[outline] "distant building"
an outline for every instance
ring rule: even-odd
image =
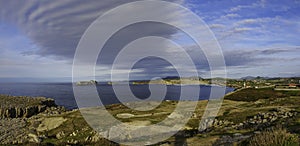
[[[284,85],[277,85],[276,84],[275,89],[299,89],[300,88],[300,84],[286,84]]]

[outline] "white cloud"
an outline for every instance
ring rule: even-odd
[[[221,24],[212,24],[208,26],[212,29],[214,29],[221,28],[219,29],[225,28],[225,25]]]
[[[232,13],[228,13],[230,14],[227,14],[223,16],[221,16],[221,19],[228,19],[233,18],[242,17],[238,14]]]
[[[6,65],[5,69],[1,67],[1,76],[5,70],[8,76],[9,71],[13,72],[13,64],[18,72],[14,72],[14,76],[22,74],[21,68],[17,68],[18,65],[26,65],[28,69],[23,68],[25,72],[41,76],[43,72],[46,75],[71,75],[70,71],[66,70],[70,68],[70,61],[73,57],[74,51],[81,35],[94,19],[113,7],[129,2],[120,0],[113,1],[109,0],[102,0],[101,2],[94,0],[87,2],[77,0],[55,1],[43,1],[33,0],[24,2],[20,1],[0,1],[4,4],[0,6],[0,22],[3,22],[17,25],[34,43],[36,49],[24,49],[16,51],[11,50],[1,53],[0,64]],[[227,3],[221,9],[203,10],[196,5],[193,9],[204,18],[219,39],[223,48],[226,51],[231,49],[243,53],[244,49],[250,50],[259,47],[265,49],[271,45],[276,46],[280,43],[283,47],[289,45],[294,46],[299,45],[299,39],[300,25],[297,12],[292,12],[296,15],[291,18],[285,17],[286,13],[280,16],[267,16],[272,10],[289,11],[292,6],[281,3],[274,6],[270,2],[262,0],[248,5],[238,5]],[[198,31],[203,28],[196,28],[180,11],[169,13],[170,19],[185,25],[185,27]],[[174,31],[163,32],[159,29],[148,30],[157,32],[155,34],[164,35],[172,39],[180,38],[181,36]],[[135,36],[133,34],[137,34],[140,30],[147,31],[148,29],[142,28],[136,31],[130,30],[124,30],[126,36]],[[99,74],[108,74],[109,69],[104,66],[98,66],[100,70]],[[111,49],[104,57],[111,58],[115,50]],[[169,48],[165,48],[164,53],[172,52],[170,55],[178,55]],[[106,26],[109,27],[125,18],[119,18]],[[183,41],[188,48],[187,51],[194,51],[194,48],[189,48],[189,42]],[[164,67],[158,62],[154,62],[152,66]],[[280,52],[281,50],[264,51],[267,53]],[[212,7],[210,2],[208,2],[204,8],[208,8]],[[55,73],[49,74],[50,71],[59,68]],[[141,69],[135,73],[141,73],[146,70]],[[267,12],[261,17],[262,10]],[[156,10],[155,13],[167,14]],[[296,52],[292,58],[298,57]],[[163,69],[170,69],[168,65]],[[120,70],[121,75],[125,70]],[[32,69],[36,67],[42,70]],[[184,1],[180,0],[177,2],[181,3]],[[0,43],[0,48],[4,45]],[[238,64],[233,64],[233,66],[238,66]],[[245,61],[250,58],[244,58]],[[243,10],[247,10],[245,14]],[[252,11],[249,14],[248,10]],[[215,4],[219,2],[212,2]]]

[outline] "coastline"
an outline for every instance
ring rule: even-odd
[[[197,108],[189,121],[178,136],[177,134],[172,138],[180,137],[180,139],[186,139],[189,144],[196,144],[205,141],[210,145],[216,145],[238,143],[246,141],[253,136],[257,135],[257,131],[263,131],[264,129],[271,128],[278,123],[282,124],[283,121],[286,125],[292,125],[300,119],[300,110],[297,105],[290,104],[300,102],[300,94],[294,95],[284,92],[265,89],[239,89],[226,95],[244,96],[244,91],[248,95],[252,94],[258,97],[255,102],[246,100],[242,98],[225,98],[221,108],[216,119],[207,122],[213,125],[204,126],[204,130],[199,131],[199,122],[207,104],[207,100],[197,101],[184,101],[187,108],[192,104],[197,103]],[[5,131],[5,134],[0,132],[0,138],[1,144],[45,144],[49,143],[57,145],[74,144],[86,144],[91,145],[99,143],[103,145],[113,145],[114,143],[109,141],[96,132],[86,123],[78,109],[69,111],[50,106],[44,111],[33,115],[29,117],[12,118],[10,117],[0,118],[2,126],[0,130]],[[123,122],[141,126],[145,126],[156,123],[170,115],[173,111],[177,104],[177,101],[163,101],[161,106],[150,112],[135,111],[130,109],[124,105],[120,104],[115,104],[104,106],[110,112],[112,116]],[[252,91],[264,91],[266,90],[270,96],[275,95],[279,92],[285,95],[281,97],[265,99],[264,96],[260,97],[258,93]],[[173,140],[167,140],[160,143],[163,144],[174,144]],[[126,137],[118,137],[122,139],[126,141]],[[212,138],[216,139],[212,141],[207,141]],[[179,115],[172,118],[181,117]],[[228,132],[234,132],[229,135]],[[186,136],[182,136],[183,132]],[[243,101],[237,101],[241,99]]]
[[[1,88],[0,89],[0,93],[16,96],[22,96],[24,95],[32,97],[43,96],[49,98],[55,99],[56,105],[63,106],[67,109],[76,109],[77,107],[76,101],[74,97],[72,85],[74,84],[69,83],[48,83],[50,84],[44,83],[43,84],[37,83],[33,83],[21,84],[16,83],[12,84],[0,84]],[[107,84],[100,83],[96,86],[97,90],[100,95],[104,94],[106,98],[102,98],[105,105],[110,104],[119,103],[119,102],[112,92],[112,86]],[[193,88],[200,85],[191,84],[191,85],[185,84],[187,85],[166,85],[168,89],[168,92],[166,100],[176,100],[180,94],[180,90],[181,86],[184,88]],[[133,92],[137,97],[147,97],[149,89],[147,85],[130,85]],[[211,85],[201,85],[201,89],[204,88],[201,93],[201,99],[207,99],[207,95],[210,89],[209,89]],[[85,88],[89,88],[84,86],[78,86],[78,88],[84,92]],[[227,91],[231,91],[234,89],[228,88]],[[218,86],[212,86],[218,88]],[[185,99],[190,99],[189,97]],[[156,99],[158,98],[153,98]]]

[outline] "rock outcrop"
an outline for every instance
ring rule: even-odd
[[[268,126],[277,121],[289,118],[291,118],[297,115],[297,112],[293,110],[288,109],[278,108],[268,112],[263,113],[261,112],[246,120],[240,123],[234,123],[230,121],[225,120],[211,119],[208,118],[203,121],[201,125],[200,123],[199,130],[199,132],[202,133],[209,132],[211,129],[216,128],[223,128],[225,127],[238,130],[243,129],[251,128],[254,129],[260,129]]]
[[[97,85],[98,82],[94,80],[89,80],[91,81],[82,81],[76,82],[77,87],[78,86],[82,86],[93,85]]]
[[[270,124],[275,122],[281,120],[289,118],[291,118],[297,115],[297,112],[293,110],[288,109],[278,108],[279,109],[274,109],[273,111],[262,113],[261,112],[243,122],[235,126],[235,129],[240,129],[251,128],[260,129],[260,128],[269,126]]]
[[[22,118],[26,117],[27,118],[42,112],[46,110],[49,107],[56,107],[55,101],[52,99],[41,97],[33,98],[22,96],[18,97],[14,96],[0,95],[0,118]]]

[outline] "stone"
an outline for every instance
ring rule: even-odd
[[[269,115],[268,114],[264,114],[263,117],[265,119],[269,118]]]
[[[236,137],[243,136],[241,133],[236,133],[232,136]]]
[[[252,120],[248,122],[251,124],[255,124],[255,121]]]
[[[30,133],[28,135],[30,139],[28,140],[31,142],[37,143],[41,143],[42,141],[37,135]]]
[[[267,123],[269,121],[267,119],[263,119],[262,123]]]
[[[277,117],[272,117],[270,121],[272,122],[277,120]]]
[[[67,143],[72,144],[78,144],[78,140],[70,139],[72,140],[67,140]]]
[[[66,121],[68,119],[66,119],[62,117],[52,117],[48,118],[45,118],[41,123],[37,129],[38,132],[48,131],[54,129],[58,127]]]
[[[203,132],[208,128],[212,126],[214,120],[208,118],[203,121],[199,123],[201,123],[199,126],[198,130],[199,132]]]
[[[96,132],[97,133],[92,136],[90,141],[93,143],[97,142],[101,140],[101,135]],[[107,138],[108,138],[108,137],[107,136]]]
[[[57,139],[61,139],[65,137],[65,133],[62,131],[61,131],[57,133],[56,136]]]
[[[92,138],[91,136],[88,136],[85,138],[85,142],[90,142]]]
[[[69,135],[72,136],[76,136],[77,135],[76,132],[73,132]]]
[[[192,116],[192,118],[198,118],[197,114],[195,113],[193,113]]]
[[[221,121],[223,120],[219,121],[219,125],[224,125],[222,124],[226,125],[228,121]]]

